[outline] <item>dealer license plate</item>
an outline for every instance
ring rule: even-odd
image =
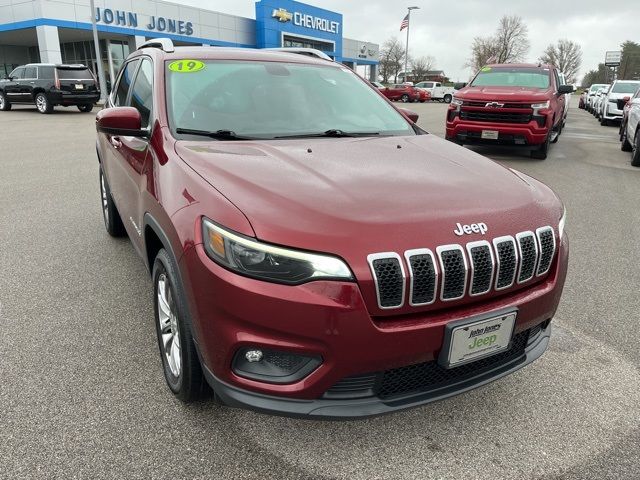
[[[499,136],[499,132],[498,131],[488,130],[483,130],[481,134],[481,139],[497,140]]]
[[[83,84],[75,84],[75,89],[78,90],[82,90],[84,88]]]
[[[463,323],[447,330],[445,337],[445,344],[441,355],[440,362],[443,366],[450,368],[499,353],[508,349],[514,329],[516,317],[516,311],[469,323]]]

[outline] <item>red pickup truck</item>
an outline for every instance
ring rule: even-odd
[[[458,89],[448,109],[446,123],[446,138],[458,144],[492,144],[515,145],[532,147],[531,154],[532,158],[546,159],[550,144],[556,142],[564,126],[564,112],[567,107],[565,94],[573,92],[573,87],[569,85],[562,85],[556,68],[550,65],[526,64],[496,64],[483,67],[469,84],[455,85]]]

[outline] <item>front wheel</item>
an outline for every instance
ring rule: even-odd
[[[550,132],[544,143],[537,148],[531,151],[531,158],[543,160],[547,158],[550,145],[551,141],[551,134]]]
[[[400,99],[402,103],[408,103],[410,99],[410,98],[407,94],[403,94]]]
[[[91,112],[93,109],[93,104],[79,104],[81,105],[77,105],[78,110],[81,112]]]
[[[448,104],[451,103],[452,99],[452,95],[448,94],[447,93],[444,97],[444,102]]]
[[[0,111],[9,111],[11,108],[11,104],[6,97],[7,96],[3,93],[5,92],[0,92]]]
[[[153,268],[154,299],[157,339],[165,377],[167,384],[176,397],[185,402],[193,401],[200,398],[206,386],[201,367],[191,332],[186,301],[178,282],[177,267],[165,249],[161,249],[156,257]]]
[[[636,132],[635,137],[634,145],[632,151],[633,151],[632,156],[631,165],[636,167],[640,167],[640,129]]]
[[[45,114],[50,114],[53,110],[53,106],[46,95],[41,92],[36,95],[35,99],[35,103],[37,108],[40,113]]]
[[[621,150],[625,152],[629,152],[633,150],[633,148],[628,138],[626,124],[623,130],[622,129],[621,140]]]

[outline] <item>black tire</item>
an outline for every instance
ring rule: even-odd
[[[448,104],[451,103],[452,99],[452,95],[448,94],[447,93],[444,97],[444,102]]]
[[[50,114],[53,110],[53,106],[44,92],[40,92],[36,94],[34,100],[37,108],[40,113],[45,114]]]
[[[629,152],[633,151],[633,148],[627,137],[627,131],[626,124],[621,134],[621,150],[625,152]]]
[[[609,125],[609,121],[603,116],[601,116],[600,119],[600,125],[603,126],[607,126]]]
[[[402,103],[407,103],[411,100],[410,99],[409,95],[405,94],[403,94],[400,99]]]
[[[11,104],[8,100],[4,92],[0,92],[0,111],[7,111],[11,110],[12,105]]]
[[[640,167],[640,129],[636,131],[634,144],[632,156],[631,165],[635,167]]]
[[[94,104],[80,104],[82,105],[77,105],[78,110],[81,112],[91,112],[93,109]]]
[[[551,135],[549,134],[546,138],[545,142],[536,149],[532,150],[530,154],[532,158],[537,159],[544,160],[547,158],[549,149],[551,143],[550,139]]]
[[[191,331],[191,322],[185,296],[178,279],[178,270],[173,260],[165,249],[161,249],[154,260],[152,277],[154,288],[154,315],[158,345],[163,367],[164,374],[167,384],[176,397],[185,402],[189,402],[199,399],[208,388],[198,356]],[[172,335],[173,328],[177,328],[179,352],[175,354],[181,361],[177,376],[172,370],[165,350],[165,346],[175,341],[175,335],[165,342],[162,335]],[[167,300],[176,321],[166,321],[166,329],[161,329],[160,320],[159,292],[164,287]]]
[[[108,182],[103,172],[102,167],[100,167],[99,175],[100,181],[101,203],[102,210],[105,227],[108,233],[113,237],[121,237],[126,235],[126,231],[116,206],[113,200]]]
[[[462,142],[455,137],[447,136],[446,135],[446,140],[456,144],[460,146],[463,146],[463,142]]]

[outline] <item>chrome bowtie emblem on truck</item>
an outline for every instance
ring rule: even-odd
[[[504,107],[504,105],[503,103],[493,102],[488,102],[490,103],[486,103],[485,108],[500,108]]]
[[[458,236],[468,235],[473,234],[480,234],[484,235],[488,230],[488,226],[484,223],[476,223],[468,225],[463,225],[459,223],[456,223],[457,228],[453,232]]]

